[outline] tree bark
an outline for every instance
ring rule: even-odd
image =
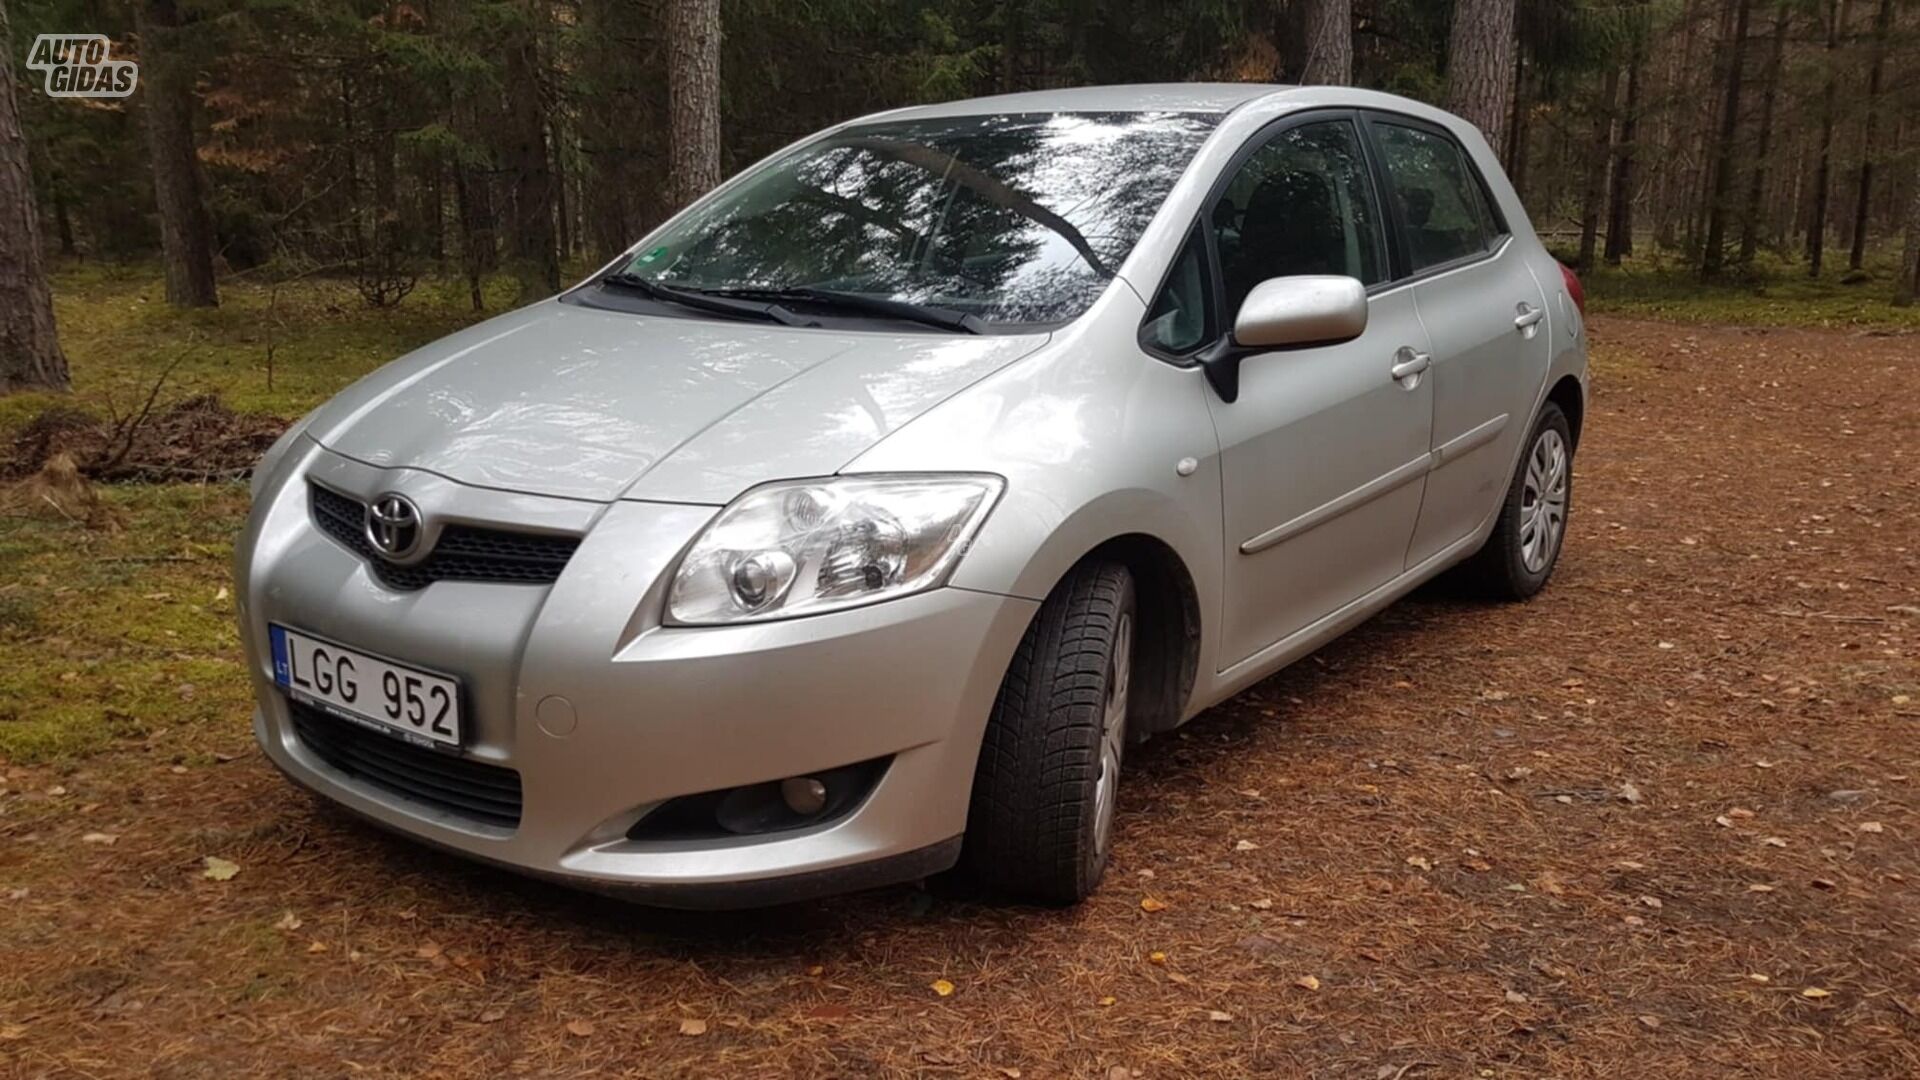
[[[56,233],[60,248],[60,253],[64,256],[74,256],[77,251],[70,206],[63,191],[56,187],[53,193],[53,207],[55,215]]]
[[[1751,263],[1757,249],[1762,217],[1762,204],[1770,162],[1776,108],[1790,8],[1784,0],[1777,4],[1766,68],[1763,77],[1763,93],[1755,153],[1751,168],[1746,203],[1741,222],[1741,236],[1738,260],[1742,265]]]
[[[1849,259],[1849,270],[1860,270],[1863,265],[1868,233],[1876,149],[1875,141],[1877,116],[1882,88],[1887,47],[1892,24],[1893,0],[1881,0],[1874,24],[1872,54],[1869,76],[1851,249]]]
[[[69,383],[68,367],[59,345],[39,236],[39,224],[16,93],[11,32],[6,4],[0,4],[0,394],[25,389],[67,390]]]
[[[1350,85],[1352,81],[1353,50],[1351,0],[1301,0],[1304,7],[1304,51],[1300,82],[1306,85]]]
[[[1708,217],[1701,266],[1702,277],[1715,277],[1723,267],[1726,228],[1734,167],[1735,136],[1737,132],[1744,75],[1745,49],[1749,26],[1752,0],[1728,0],[1733,9],[1731,37],[1726,46],[1725,84],[1714,150],[1713,176],[1708,203]]]
[[[146,97],[147,123],[156,201],[161,228],[166,301],[175,307],[204,307],[217,305],[211,223],[205,203],[205,185],[198,159],[194,128],[194,65],[184,39],[184,21],[174,0],[147,0],[135,10],[141,45],[141,91]]]
[[[1596,104],[1589,151],[1585,162],[1578,267],[1583,273],[1595,267],[1598,233],[1603,207],[1606,201],[1606,187],[1613,148],[1614,115],[1621,73],[1617,67],[1610,67],[1605,75],[1600,97]]]
[[[1625,256],[1632,254],[1634,221],[1633,206],[1634,163],[1639,133],[1638,116],[1644,61],[1644,46],[1636,46],[1626,76],[1626,98],[1620,121],[1618,140],[1614,155],[1606,242],[1604,258],[1608,264],[1618,266]]]
[[[1479,127],[1498,156],[1502,156],[1506,146],[1506,125],[1516,59],[1515,0],[1457,0],[1450,34],[1447,109]]]
[[[563,263],[572,256],[573,248],[573,236],[567,191],[568,177],[565,158],[564,130],[558,118],[550,118],[549,142],[552,154],[551,167],[554,213],[557,229],[556,238],[558,257]]]
[[[670,153],[669,189],[673,211],[677,211],[716,186],[720,180],[720,63],[721,29],[719,0],[669,0],[668,52]]]
[[[1838,79],[1839,51],[1843,30],[1850,18],[1852,0],[1841,0],[1837,5],[1829,0],[1827,37],[1825,47],[1826,74],[1822,94],[1821,125],[1812,208],[1807,237],[1808,275],[1816,278],[1821,274],[1824,255],[1826,228],[1831,198],[1831,177]]]
[[[1920,161],[1916,161],[1911,194],[1906,216],[1903,252],[1893,304],[1898,307],[1913,306],[1920,297]]]
[[[1527,198],[1529,175],[1529,141],[1530,131],[1527,86],[1528,64],[1516,58],[1509,113],[1509,125],[1503,163],[1518,196],[1524,204]]]
[[[541,76],[536,29],[540,16],[530,8],[524,15],[526,25],[515,29],[507,47],[504,70],[507,89],[507,107],[504,158],[512,182],[513,210],[510,243],[523,301],[559,289],[559,270],[554,221],[554,187],[547,142],[546,104],[541,91]]]

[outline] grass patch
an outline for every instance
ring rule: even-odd
[[[53,516],[0,518],[0,674],[0,757],[19,763],[47,762],[89,753],[122,738],[141,737],[166,729],[186,737],[174,746],[187,750],[203,739],[227,741],[246,724],[248,689],[241,662],[229,585],[230,547],[245,515],[248,495],[240,484],[188,485],[116,485],[99,489],[126,526],[118,531],[90,530]]]
[[[90,754],[121,740],[169,731],[168,750],[186,760],[244,740],[250,708],[230,593],[230,551],[248,507],[242,484],[105,485],[97,488],[122,529],[89,529],[50,513],[0,514],[0,758],[22,764],[56,762]],[[487,284],[487,313],[472,313],[464,281],[429,278],[397,308],[370,309],[345,280],[308,279],[276,288],[271,282],[231,277],[220,282],[220,307],[186,312],[167,307],[156,266],[69,262],[59,265],[53,283],[56,317],[73,378],[72,395],[20,394],[0,398],[0,440],[8,437],[50,405],[62,404],[102,416],[136,412],[163,372],[176,363],[159,399],[161,405],[210,392],[241,413],[298,417],[366,373],[406,352],[510,307],[517,286],[505,276]]]
[[[513,283],[504,277],[488,284],[486,314],[471,312],[464,282],[449,278],[426,279],[400,306],[370,309],[347,281],[312,278],[277,286],[265,280],[230,277],[220,283],[220,307],[185,311],[168,308],[156,266],[66,262],[57,268],[53,283],[56,318],[73,377],[73,400],[90,411],[134,410],[166,368],[178,361],[161,398],[171,400],[199,393],[217,393],[236,411],[293,417],[310,410],[356,378],[410,350],[512,306]],[[20,395],[0,400],[0,431],[13,429],[55,398],[45,395]]]
[[[1726,280],[1709,284],[1700,280],[1697,271],[1669,253],[1656,252],[1626,260],[1621,267],[1601,267],[1582,275],[1592,311],[1697,322],[1765,326],[1920,330],[1920,306],[1897,308],[1891,304],[1898,259],[1890,252],[1868,263],[1866,280],[1844,285],[1844,252],[1840,266],[1828,268],[1818,280],[1807,277],[1804,264],[1764,253],[1750,267],[1730,272]]]

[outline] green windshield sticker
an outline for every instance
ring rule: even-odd
[[[664,256],[668,250],[666,246],[662,245],[655,248],[642,255],[639,260],[642,263],[650,263],[655,261]]]

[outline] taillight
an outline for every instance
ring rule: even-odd
[[[1565,287],[1583,318],[1585,314],[1585,299],[1583,286],[1573,269],[1561,263],[1560,268],[1562,270]]]

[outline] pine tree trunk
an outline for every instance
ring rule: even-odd
[[[70,207],[63,191],[56,187],[53,196],[57,238],[60,246],[60,253],[64,256],[72,256],[76,254],[76,244]]]
[[[175,0],[146,0],[135,10],[141,45],[141,93],[146,99],[147,121],[155,194],[161,228],[166,301],[176,307],[216,306],[212,228],[205,202],[205,184],[199,165],[193,127],[195,69],[182,39],[183,23]]]
[[[1850,19],[1852,0],[1840,0],[1838,6],[1828,0],[1828,30],[1825,48],[1826,75],[1822,93],[1821,124],[1812,209],[1808,228],[1807,245],[1808,275],[1817,278],[1821,273],[1824,255],[1826,229],[1831,199],[1831,174],[1837,98],[1839,51],[1843,29]]]
[[[1351,0],[1301,0],[1304,7],[1304,57],[1299,81],[1305,85],[1351,85],[1353,54]]]
[[[1591,140],[1584,168],[1581,227],[1577,267],[1585,273],[1595,266],[1598,233],[1603,207],[1606,201],[1606,187],[1613,148],[1613,122],[1620,77],[1619,69],[1613,66],[1605,75],[1600,99],[1596,104]]]
[[[1506,146],[1506,125],[1516,57],[1515,0],[1457,0],[1450,34],[1447,109],[1479,127],[1497,155],[1502,155]]]
[[[552,169],[555,219],[557,228],[557,248],[559,260],[563,263],[572,256],[574,242],[567,191],[568,176],[564,154],[564,132],[558,118],[550,119],[549,141],[552,153]]]
[[[475,203],[474,194],[477,172],[460,164],[454,171],[456,211],[461,241],[463,274],[469,287],[471,309],[477,314],[485,309],[481,281],[493,253],[492,238],[484,223],[491,218],[482,217]]]
[[[720,62],[721,30],[719,0],[669,0],[668,57],[670,131],[670,155],[669,190],[672,210],[678,210],[716,186],[720,180]]]
[[[421,214],[427,229],[426,238],[426,251],[437,264],[444,264],[446,256],[445,233],[445,199],[444,188],[445,164],[438,150],[428,152],[422,164],[419,180],[420,188]]]
[[[1914,166],[1912,189],[1906,215],[1903,251],[1893,304],[1899,307],[1913,306],[1920,297],[1920,159]]]
[[[1777,4],[1767,64],[1763,78],[1763,93],[1757,142],[1751,169],[1746,203],[1741,222],[1741,235],[1738,262],[1743,265],[1751,263],[1757,249],[1762,217],[1762,204],[1770,161],[1777,98],[1783,62],[1786,33],[1790,9],[1786,1]]]
[[[1632,254],[1634,221],[1633,206],[1634,163],[1639,133],[1638,116],[1644,61],[1641,47],[1636,47],[1626,76],[1626,98],[1620,121],[1619,135],[1614,157],[1605,252],[1604,258],[1608,264],[1618,266],[1625,256]]]
[[[374,250],[385,265],[392,265],[399,253],[411,248],[405,235],[405,222],[399,206],[396,167],[397,150],[393,120],[390,112],[391,98],[376,87],[377,104],[370,112],[373,156],[372,171],[374,226]]]
[[[69,384],[68,367],[59,345],[41,247],[26,144],[17,99],[10,24],[6,5],[0,2],[0,394],[25,389],[66,390]]]
[[[1893,14],[1893,0],[1882,0],[1874,24],[1874,37],[1869,77],[1851,247],[1848,268],[1856,271],[1862,269],[1869,230],[1869,218],[1876,151],[1875,130],[1883,81],[1885,61]]]
[[[557,291],[560,283],[554,220],[554,188],[547,143],[547,121],[536,32],[538,13],[530,8],[523,16],[528,24],[517,29],[508,43],[504,71],[508,89],[504,157],[512,185],[513,208],[510,244],[523,302]]]
[[[1713,176],[1708,203],[1708,217],[1701,266],[1702,277],[1714,277],[1723,267],[1727,220],[1732,187],[1735,145],[1743,86],[1746,42],[1749,26],[1752,0],[1728,0],[1734,9],[1731,37],[1726,46],[1725,87],[1714,150]]]
[[[1527,199],[1529,175],[1529,143],[1530,131],[1526,73],[1529,66],[1523,61],[1515,60],[1514,75],[1507,142],[1503,162],[1516,193],[1524,204]]]

